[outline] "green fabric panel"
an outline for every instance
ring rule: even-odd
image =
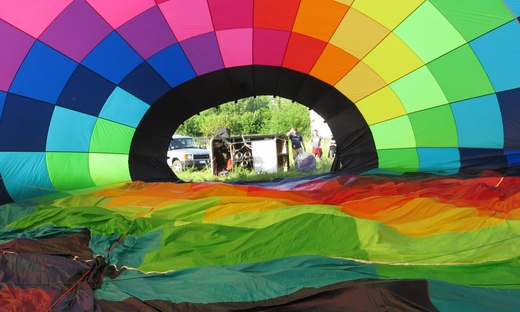
[[[408,149],[400,149],[378,150],[377,152],[378,154],[379,168],[384,169],[391,169],[396,171],[405,172],[412,172],[416,171],[419,167],[419,157],[416,148],[410,148]]]
[[[253,263],[247,263],[230,266],[218,266],[194,268],[179,270],[162,274],[145,273],[135,270],[123,270],[117,279],[104,278],[102,288],[96,291],[96,299],[103,299],[119,301],[139,292],[139,299],[144,300],[160,299],[175,302],[194,302],[201,303],[224,302],[245,302],[271,299],[291,294],[305,287],[312,287],[316,288],[344,281],[364,279],[379,279],[376,272],[375,265],[350,261],[345,259],[330,258],[310,255],[277,259],[272,261]],[[176,291],[158,292],[154,289],[174,289]]]
[[[417,146],[418,147],[458,147],[458,139],[456,126],[452,111],[449,105],[442,106],[414,113],[409,115],[410,121],[414,130]]]
[[[429,71],[428,67],[424,66],[417,70],[391,84],[390,86],[394,91],[402,102],[408,114],[409,113],[437,106],[449,103],[448,102],[442,90],[430,71]]]
[[[454,102],[466,99],[480,96],[494,92],[492,85],[489,80],[486,73],[478,59],[469,45],[465,45],[432,62],[427,65],[430,70],[439,83],[445,94],[449,102]]]
[[[503,3],[501,0],[459,0],[455,1],[451,0],[429,0],[454,26],[468,42],[514,19],[513,15]]]
[[[407,116],[402,116],[370,126],[374,139],[377,150],[383,149],[404,148],[415,147],[415,139],[412,126]]]
[[[426,63],[466,43],[466,41],[453,26],[430,2],[426,1],[393,31]]]
[[[130,145],[136,128],[134,128],[110,121],[104,119],[98,118],[93,131],[90,147],[90,152],[105,153],[128,154],[130,149]]]
[[[50,179],[55,188],[59,190],[68,190],[85,188],[90,187],[95,185],[91,178],[89,170],[89,158],[88,153],[78,153],[56,152],[46,152],[46,161]]]
[[[145,271],[163,271],[209,265],[229,265],[250,262],[258,262],[299,255],[319,255],[348,258],[367,259],[366,253],[360,249],[357,233],[357,225],[353,218],[313,214],[304,214],[260,229],[240,228],[214,224],[188,224],[181,226],[170,226],[164,229],[164,236],[161,248],[147,254],[142,264],[138,269]]]
[[[516,259],[520,253],[520,246],[514,243],[520,236],[520,222],[515,220],[504,221],[497,225],[466,232],[448,232],[427,236],[411,236],[400,233],[387,225],[370,220],[362,219],[357,219],[358,227],[358,234],[362,249],[368,253],[371,261],[395,265],[399,264],[422,265],[437,265],[441,264],[452,265],[458,264],[465,265],[488,262],[503,261],[507,259]],[[396,277],[400,275],[391,273],[393,267],[383,267],[377,269],[381,276]],[[422,275],[417,274],[415,277],[431,276],[433,278],[443,280],[438,276],[430,274]],[[504,248],[504,239],[511,241],[510,248]],[[471,284],[477,281],[470,281],[469,276],[467,281],[460,280],[459,283]],[[409,276],[399,276],[403,278],[414,277],[414,274]],[[454,281],[457,277],[453,276],[449,280]]]
[[[159,209],[154,210],[147,215],[151,218],[154,218],[170,220],[176,220],[188,222],[203,222],[206,210],[218,205],[220,201],[220,197],[208,197],[195,200],[190,200],[183,202],[170,205],[163,206]]]
[[[132,180],[130,175],[128,161],[129,157],[126,153],[125,155],[119,154],[95,153],[89,153],[89,166],[92,179],[96,185],[104,185],[124,181],[130,181]],[[106,173],[110,171],[110,175]]]

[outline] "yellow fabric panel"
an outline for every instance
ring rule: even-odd
[[[334,45],[328,44],[309,74],[331,85],[334,85],[352,69],[360,60]]]
[[[353,4],[352,3],[355,1],[353,0],[335,0],[336,2],[344,4],[349,6]]]
[[[339,47],[360,59],[366,55],[388,35],[390,31],[372,19],[354,9],[350,9],[329,42]]]
[[[396,27],[414,11],[418,7],[426,0],[394,0],[390,1],[386,0],[357,0],[353,2],[352,7],[358,10],[369,17],[377,21],[387,28],[392,30]]]
[[[386,82],[376,73],[372,69],[362,62],[360,62],[335,85],[336,89],[337,89],[355,103],[380,89],[386,86]]]
[[[356,105],[368,124],[371,125],[394,118],[401,116],[406,115],[406,111],[400,100],[395,93],[390,87],[387,86],[382,89],[359,101]]]
[[[388,83],[390,83],[400,78],[418,68],[424,65],[424,64],[416,54],[399,38],[394,34],[390,34],[372,51],[367,55],[363,61],[374,70]]]
[[[293,29],[293,31],[302,34],[328,42],[334,32],[344,16],[349,7],[336,1],[326,0],[302,0],[300,4],[299,8]]]

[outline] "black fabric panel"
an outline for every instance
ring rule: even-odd
[[[0,202],[1,204],[5,204],[14,202],[14,201],[10,196],[8,193],[4,183],[4,181],[0,172]]]
[[[233,90],[236,99],[244,98],[256,95],[255,92],[255,83],[252,66],[246,66],[242,67],[237,67],[229,69],[226,69],[226,72]],[[217,104],[222,104],[221,102]]]
[[[303,83],[302,87],[294,100],[299,103],[303,104],[316,111],[314,106],[331,90],[331,86],[311,76],[307,76]]]
[[[220,70],[218,71],[199,76],[198,78],[201,82],[207,92],[211,95],[212,99],[212,103],[216,103],[216,105],[232,101],[237,100],[234,93],[233,89],[229,81],[229,79],[225,70]]]
[[[307,75],[302,73],[287,69],[281,67],[279,70],[280,75],[279,76],[278,83],[276,91],[276,95],[289,99],[295,99],[305,81]],[[309,103],[305,105],[310,105],[310,103]]]
[[[255,66],[253,70],[254,74],[255,89],[256,95],[275,95],[279,78],[280,72],[279,67],[263,66]]]
[[[115,302],[101,299],[96,302],[103,310],[116,311],[125,311],[124,309],[147,307],[144,311],[163,311],[167,312],[180,311],[270,311],[381,311],[438,311],[429,298],[427,281],[421,280],[356,280],[338,283],[318,288],[303,288],[294,293],[281,297],[253,302],[229,302],[204,304],[200,303],[177,303],[161,300],[152,300],[144,301],[146,305],[141,304],[134,298],[125,299],[121,302]]]
[[[171,136],[180,124],[192,116],[204,110],[230,101],[261,94],[279,96],[294,100],[315,110],[328,124],[338,143],[339,164],[335,164],[335,169],[356,173],[377,167],[377,155],[371,132],[362,115],[351,101],[333,87],[312,77],[302,73],[283,68],[267,66],[246,66],[226,69],[206,74],[178,86],[167,92],[151,106],[136,129],[130,150],[129,164],[132,180],[151,181],[179,181],[178,177],[169,168],[166,161],[166,154]]]

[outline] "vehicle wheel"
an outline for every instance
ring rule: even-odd
[[[175,160],[172,164],[172,166],[171,167],[174,172],[181,172],[183,171],[182,164],[179,160]]]

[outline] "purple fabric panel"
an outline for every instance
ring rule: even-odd
[[[164,18],[159,9],[155,6],[126,23],[117,29],[118,33],[145,59],[146,59],[169,46],[178,43],[176,39]]]
[[[0,62],[0,91],[8,91],[9,88],[20,66],[35,40],[30,36],[0,20],[0,55],[1,53]]]
[[[215,33],[209,33],[188,39],[180,43],[182,48],[195,71],[199,75],[218,70],[224,67],[222,59],[216,38]]]
[[[77,62],[81,62],[91,50],[95,48],[112,30],[112,29],[90,6],[83,1],[75,1],[64,11],[56,19],[39,38],[43,42],[69,57]]]

